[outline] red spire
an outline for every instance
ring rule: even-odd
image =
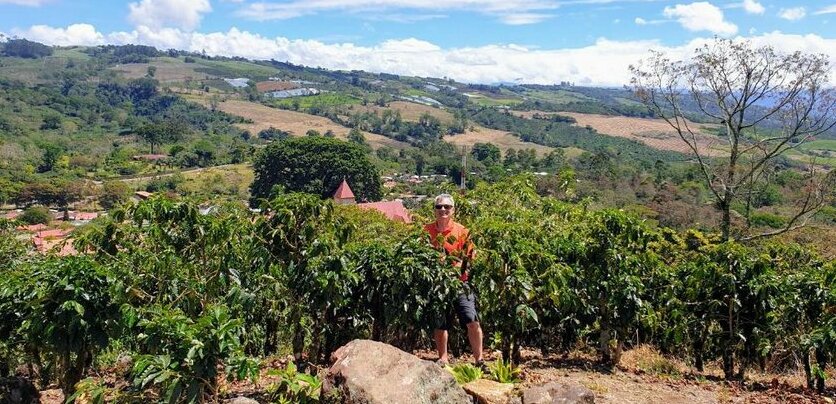
[[[349,186],[345,179],[343,180],[335,192],[333,198],[337,200],[344,200],[349,199],[354,200],[355,196]]]

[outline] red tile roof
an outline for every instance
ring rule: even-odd
[[[350,199],[354,199],[355,196],[349,186],[345,179],[343,180],[335,192],[333,198],[337,200]]]
[[[401,201],[382,201],[380,202],[364,203],[356,205],[360,208],[367,210],[371,209],[379,211],[385,215],[388,219],[396,221],[401,221],[405,223],[413,223],[409,211],[404,206]]]
[[[20,216],[22,213],[23,212],[15,211],[10,211],[4,215],[4,218],[11,220],[13,220]]]
[[[48,228],[46,225],[42,224],[36,224],[32,225],[18,226],[17,229],[18,230],[29,232],[36,232],[44,230]]]
[[[50,230],[37,231],[36,238],[46,239],[47,238],[62,238],[66,236],[69,232],[64,230],[58,229],[52,229]]]
[[[265,81],[256,83],[256,88],[258,92],[283,91],[297,88],[300,86],[295,83],[284,81]]]
[[[77,212],[75,215],[75,220],[82,221],[87,221],[95,219],[98,217],[98,213],[94,212]]]

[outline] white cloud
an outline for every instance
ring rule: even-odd
[[[46,3],[50,0],[0,0],[0,4],[8,4],[26,6],[37,7]]]
[[[796,21],[801,19],[806,16],[806,9],[803,7],[793,7],[795,8],[781,9],[778,15],[781,18],[792,21]]]
[[[387,14],[374,14],[363,17],[366,19],[373,21],[385,21],[401,23],[412,23],[430,20],[447,18],[447,15],[441,14],[416,14],[394,13]]]
[[[665,23],[670,21],[664,20],[647,20],[643,18],[639,17],[636,17],[634,21],[636,25],[656,25]]]
[[[817,11],[812,15],[830,14],[836,13],[836,4],[833,4],[835,5],[825,7],[820,10]]]
[[[552,16],[547,14],[529,13],[514,13],[510,14],[503,15],[499,18],[504,24],[511,25],[522,25],[535,24],[543,21],[552,17]]]
[[[737,31],[737,26],[729,22],[725,21],[722,10],[710,3],[706,2],[696,2],[686,5],[682,4],[678,4],[672,7],[665,7],[664,12],[665,17],[670,18],[674,18],[685,28],[690,31],[706,31],[721,35],[734,35]]]
[[[105,37],[101,33],[97,32],[94,26],[89,24],[74,24],[64,28],[56,28],[45,25],[36,25],[31,27],[25,31],[13,31],[16,35],[24,37],[28,39],[49,44],[62,46],[79,45],[91,46],[105,44]]]
[[[746,12],[752,14],[764,14],[765,10],[764,6],[755,0],[743,0],[743,7]]]
[[[171,28],[177,28],[189,31],[198,27],[204,14],[212,11],[209,0],[142,0],[139,2],[130,3],[129,6],[130,11],[128,19],[137,26],[145,26],[153,29],[157,29],[166,27]]]
[[[813,13],[815,15],[827,14],[836,13],[836,4],[832,4],[834,5],[827,6]]]
[[[465,10],[478,12],[496,17],[503,23],[511,25],[519,25],[539,23],[551,17],[546,11],[553,10],[560,6],[560,2],[553,0],[448,0],[436,2],[431,2],[424,0],[293,0],[285,2],[263,2],[251,3],[237,11],[237,15],[252,20],[261,21],[290,19],[330,11],[348,11],[372,14],[394,9],[423,10]],[[616,0],[597,0],[607,2]]]
[[[210,55],[237,56],[254,59],[274,59],[308,66],[345,70],[361,70],[427,77],[448,77],[465,82],[489,83],[520,80],[527,83],[550,84],[568,81],[586,85],[609,86],[622,86],[630,81],[628,66],[647,56],[650,49],[667,52],[674,59],[685,58],[711,38],[699,38],[678,46],[664,46],[658,41],[617,41],[603,38],[586,47],[558,49],[534,49],[511,44],[500,44],[461,48],[444,48],[424,40],[413,38],[386,41],[373,46],[361,46],[350,43],[330,44],[314,40],[289,39],[284,37],[271,38],[233,28],[225,32],[201,33],[173,29],[153,30],[143,26],[129,32],[100,33],[87,24],[78,24],[63,28],[36,26],[13,34],[50,44],[68,44],[75,39],[80,44],[110,43],[115,44],[135,43],[155,46],[160,49],[174,48],[198,52],[205,51]],[[823,53],[836,61],[836,39],[827,39],[817,35],[790,35],[776,31],[746,38],[757,46],[770,45],[783,52]],[[836,70],[830,79],[836,84]]]

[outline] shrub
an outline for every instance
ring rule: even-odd
[[[463,385],[482,378],[483,374],[481,369],[469,364],[465,363],[463,364],[458,364],[451,367],[447,365],[446,369],[453,375],[456,380],[458,384]]]
[[[19,218],[19,220],[25,223],[30,224],[47,224],[52,220],[52,216],[48,208],[44,206],[32,206],[24,210],[24,211]]]

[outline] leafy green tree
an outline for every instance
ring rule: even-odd
[[[185,134],[189,132],[187,125],[178,121],[167,121],[163,122],[157,122],[143,125],[136,130],[136,134],[147,143],[150,145],[150,153],[154,155],[154,146],[177,141],[183,138]]]
[[[262,130],[257,134],[258,138],[266,140],[282,140],[291,137],[289,133],[273,127],[272,126],[268,128]]]
[[[358,145],[362,147],[368,147],[365,137],[361,131],[357,128],[353,128],[349,133],[347,139],[350,142]]]
[[[64,257],[35,261],[0,281],[0,317],[11,320],[8,324],[17,329],[0,328],[0,335],[6,340],[10,331],[24,345],[37,346],[57,356],[57,368],[59,375],[59,385],[67,397],[73,394],[76,385],[89,367],[98,351],[106,347],[112,337],[118,332],[119,306],[114,300],[111,288],[114,279],[107,270],[86,257]]]
[[[49,114],[44,117],[40,129],[45,130],[49,130],[60,129],[62,124],[62,119],[60,115],[54,114]]]
[[[294,138],[271,144],[256,156],[254,163],[255,179],[251,187],[252,203],[261,198],[269,198],[274,187],[278,185],[290,192],[306,192],[325,197],[331,196],[343,179],[347,180],[358,198],[362,200],[378,200],[381,196],[381,187],[379,175],[361,147],[354,144],[330,138],[304,137]]]
[[[4,55],[7,56],[36,59],[42,57],[51,55],[53,51],[51,47],[45,45],[40,43],[23,39],[11,39],[2,44],[2,50]]]
[[[472,150],[473,155],[477,160],[489,165],[495,164],[501,161],[501,153],[499,148],[495,145],[491,143],[478,143],[478,142],[473,145]]]
[[[48,224],[52,220],[52,216],[48,209],[44,206],[31,206],[26,208],[19,218],[20,221],[29,224]]]
[[[130,188],[125,182],[119,181],[108,181],[103,184],[103,187],[98,199],[100,204],[106,209],[110,209],[120,204],[125,202],[129,199],[131,192]]]
[[[59,146],[51,144],[48,144],[43,147],[43,154],[40,165],[38,167],[38,172],[42,173],[51,171],[54,169],[59,157],[63,154],[63,149]]]

